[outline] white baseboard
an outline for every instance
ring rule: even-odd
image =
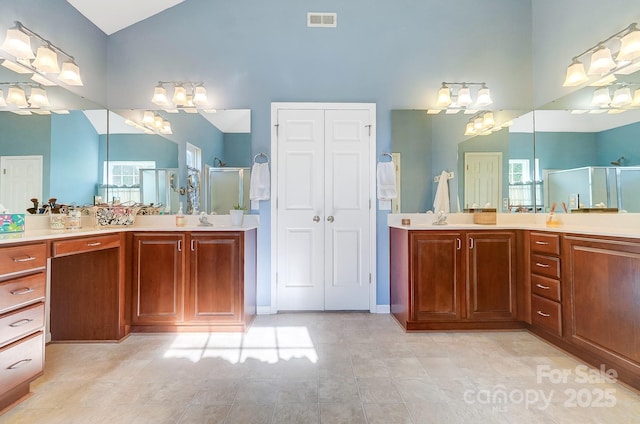
[[[390,314],[390,305],[376,305],[375,313],[380,314]]]
[[[270,315],[275,313],[272,308],[271,306],[257,306],[257,310],[256,311],[257,315]]]

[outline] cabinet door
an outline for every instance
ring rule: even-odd
[[[431,234],[417,233],[412,233],[410,238],[412,256],[411,272],[412,292],[411,296],[412,320],[453,320],[462,318],[464,287],[460,264],[461,256],[462,235],[458,233],[443,233],[435,234],[427,232]]]
[[[621,363],[621,367],[628,367],[631,363],[636,374],[640,371],[640,284],[640,243],[620,240],[610,241],[583,237],[565,236],[563,244],[563,265],[566,269],[563,275],[563,308],[565,312],[565,328],[572,343],[600,355]]]
[[[139,233],[133,235],[133,301],[132,324],[168,324],[179,323],[183,321],[184,278],[184,258],[185,234],[147,234]]]
[[[242,234],[235,231],[216,235],[198,234],[192,234],[190,244],[190,279],[187,291],[187,321],[223,322],[238,321],[242,318],[242,283],[243,277]]]
[[[468,319],[514,319],[516,315],[516,269],[515,234],[511,232],[467,232],[466,241],[468,254],[467,267],[468,271],[467,278],[468,295],[467,304]]]

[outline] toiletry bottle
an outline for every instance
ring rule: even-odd
[[[186,225],[186,219],[183,212],[183,205],[181,201],[180,203],[179,210],[176,216],[176,226],[178,227],[182,227]]]

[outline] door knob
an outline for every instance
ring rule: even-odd
[[[334,222],[334,217],[332,216],[328,216],[327,219],[327,221],[331,223]]]
[[[320,221],[320,217],[317,215],[313,217],[313,222],[319,223],[318,222]]]

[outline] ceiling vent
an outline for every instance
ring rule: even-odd
[[[309,12],[307,15],[307,27],[337,27],[337,13],[327,13]]]

